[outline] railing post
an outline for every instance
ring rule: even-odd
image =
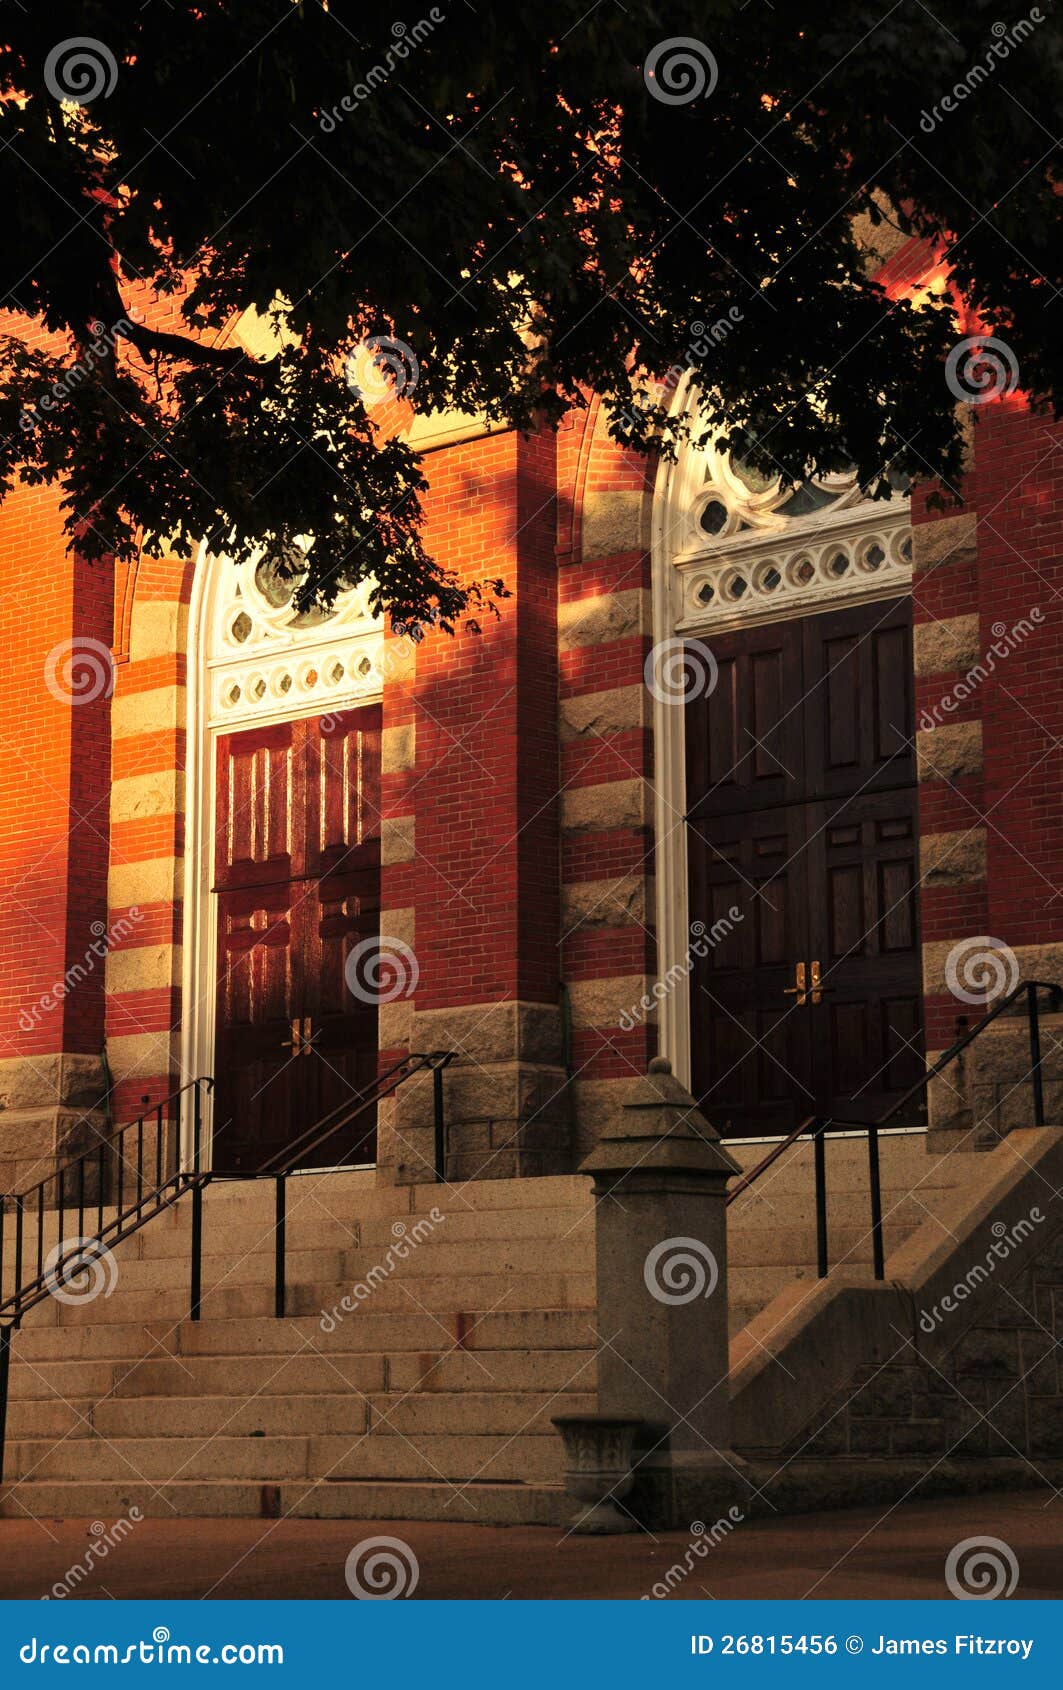
[[[817,1122],[814,1131],[814,1165],[818,1278],[826,1278],[829,1270],[828,1256],[825,1149],[825,1122]]]
[[[24,1237],[24,1200],[22,1194],[15,1197],[16,1226],[15,1231],[14,1318],[16,1325],[21,1317],[23,1243]]]
[[[10,1368],[10,1346],[13,1327],[11,1323],[2,1323],[0,1327],[0,1485],[3,1481],[6,1440],[6,1425]]]
[[[884,1280],[884,1254],[878,1130],[874,1126],[868,1128],[869,1181],[873,1258],[873,1273],[876,1280]]]
[[[444,1068],[442,1062],[437,1061],[433,1068],[433,1103],[435,1179],[437,1183],[446,1183],[446,1129],[445,1125],[443,1080]]]
[[[285,1316],[286,1289],[286,1177],[282,1172],[276,1178],[275,1245],[275,1317],[279,1319]]]
[[[1041,1126],[1045,1125],[1042,1065],[1039,1020],[1038,991],[1036,984],[1028,983],[1027,994],[1031,1070],[1032,1077],[1034,1105],[1034,1125]]]

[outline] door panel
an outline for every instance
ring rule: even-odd
[[[354,1100],[375,1079],[377,1064],[377,1004],[360,1001],[347,987],[346,962],[355,945],[374,938],[379,928],[380,707],[375,705],[328,718],[329,733],[316,718],[249,731],[219,740],[217,823],[218,972],[216,1038],[215,1167],[220,1171],[253,1172],[306,1138],[298,1166],[322,1166],[375,1159],[375,1109],[312,1148],[314,1126],[328,1113]]]
[[[804,1096],[809,1114],[814,1106],[810,1076],[811,1047],[807,1020],[794,1012],[794,996],[786,994],[794,975],[793,958],[807,954],[807,907],[802,876],[791,867],[801,857],[800,809],[790,808],[691,824],[691,917],[693,937],[698,937],[697,923],[704,923],[706,956],[694,958],[691,978],[693,1086],[720,1131],[781,1131],[792,1123],[793,1098]]]
[[[800,795],[803,757],[801,741],[801,624],[796,622],[723,635],[710,646],[718,667],[718,680],[710,695],[701,697],[687,709],[687,809],[692,816],[709,817],[787,803]]]
[[[691,976],[692,1065],[694,1090],[719,1128],[737,1134],[787,1130],[811,1113],[871,1119],[885,1111],[922,1071],[921,971],[909,600],[899,600],[726,635],[711,645],[720,667],[720,687],[687,706],[690,917],[711,927],[727,904],[738,905],[743,915],[730,938],[696,964]],[[796,964],[820,967],[821,994],[799,1005],[793,990]],[[770,808],[764,799],[773,790],[784,800]]]

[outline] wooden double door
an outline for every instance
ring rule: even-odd
[[[374,1081],[377,1069],[377,1006],[351,991],[346,963],[354,947],[379,935],[381,707],[375,705],[321,718],[263,725],[218,740],[215,857],[217,958],[213,1166],[218,1172],[251,1173],[282,1157],[324,1117]],[[375,1158],[375,1116],[371,1111],[297,1159],[303,1167],[372,1162]]]
[[[705,957],[695,958],[690,981],[693,1090],[719,1131],[735,1135],[786,1132],[808,1114],[875,1120],[923,1071],[910,600],[904,598],[726,634],[710,641],[718,672],[714,688],[686,705],[689,914],[706,928]],[[919,1103],[896,1124],[922,1119]]]

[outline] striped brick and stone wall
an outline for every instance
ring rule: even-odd
[[[934,1057],[985,1010],[966,1000],[966,987],[988,953],[998,955],[988,979],[1005,989],[1025,978],[1063,979],[1063,694],[1059,658],[1063,629],[1063,511],[1060,448],[1063,432],[1013,399],[979,408],[961,506],[930,511],[925,492],[915,500],[913,527],[916,706],[920,807],[924,983],[928,1054]],[[1030,1118],[1029,1049],[1024,1028],[1004,1020],[932,1089],[934,1128],[991,1135]],[[1054,1055],[1059,1031],[1051,1018],[1044,1031],[1051,1071],[1063,1076],[1063,1066]],[[1050,1087],[1049,1116],[1063,1104],[1063,1083]]]

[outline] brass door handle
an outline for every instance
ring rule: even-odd
[[[834,991],[834,987],[821,985],[821,966],[819,960],[814,960],[811,965],[811,1001],[814,1005],[820,1003],[824,994]]]
[[[308,1016],[303,1018],[294,1018],[291,1022],[292,1039],[282,1042],[281,1048],[291,1048],[294,1056],[308,1056],[311,1052],[313,1044],[312,1018]]]
[[[784,989],[784,995],[794,995],[797,1007],[804,1006],[807,1001],[807,976],[806,965],[803,961],[795,964],[794,986]]]

